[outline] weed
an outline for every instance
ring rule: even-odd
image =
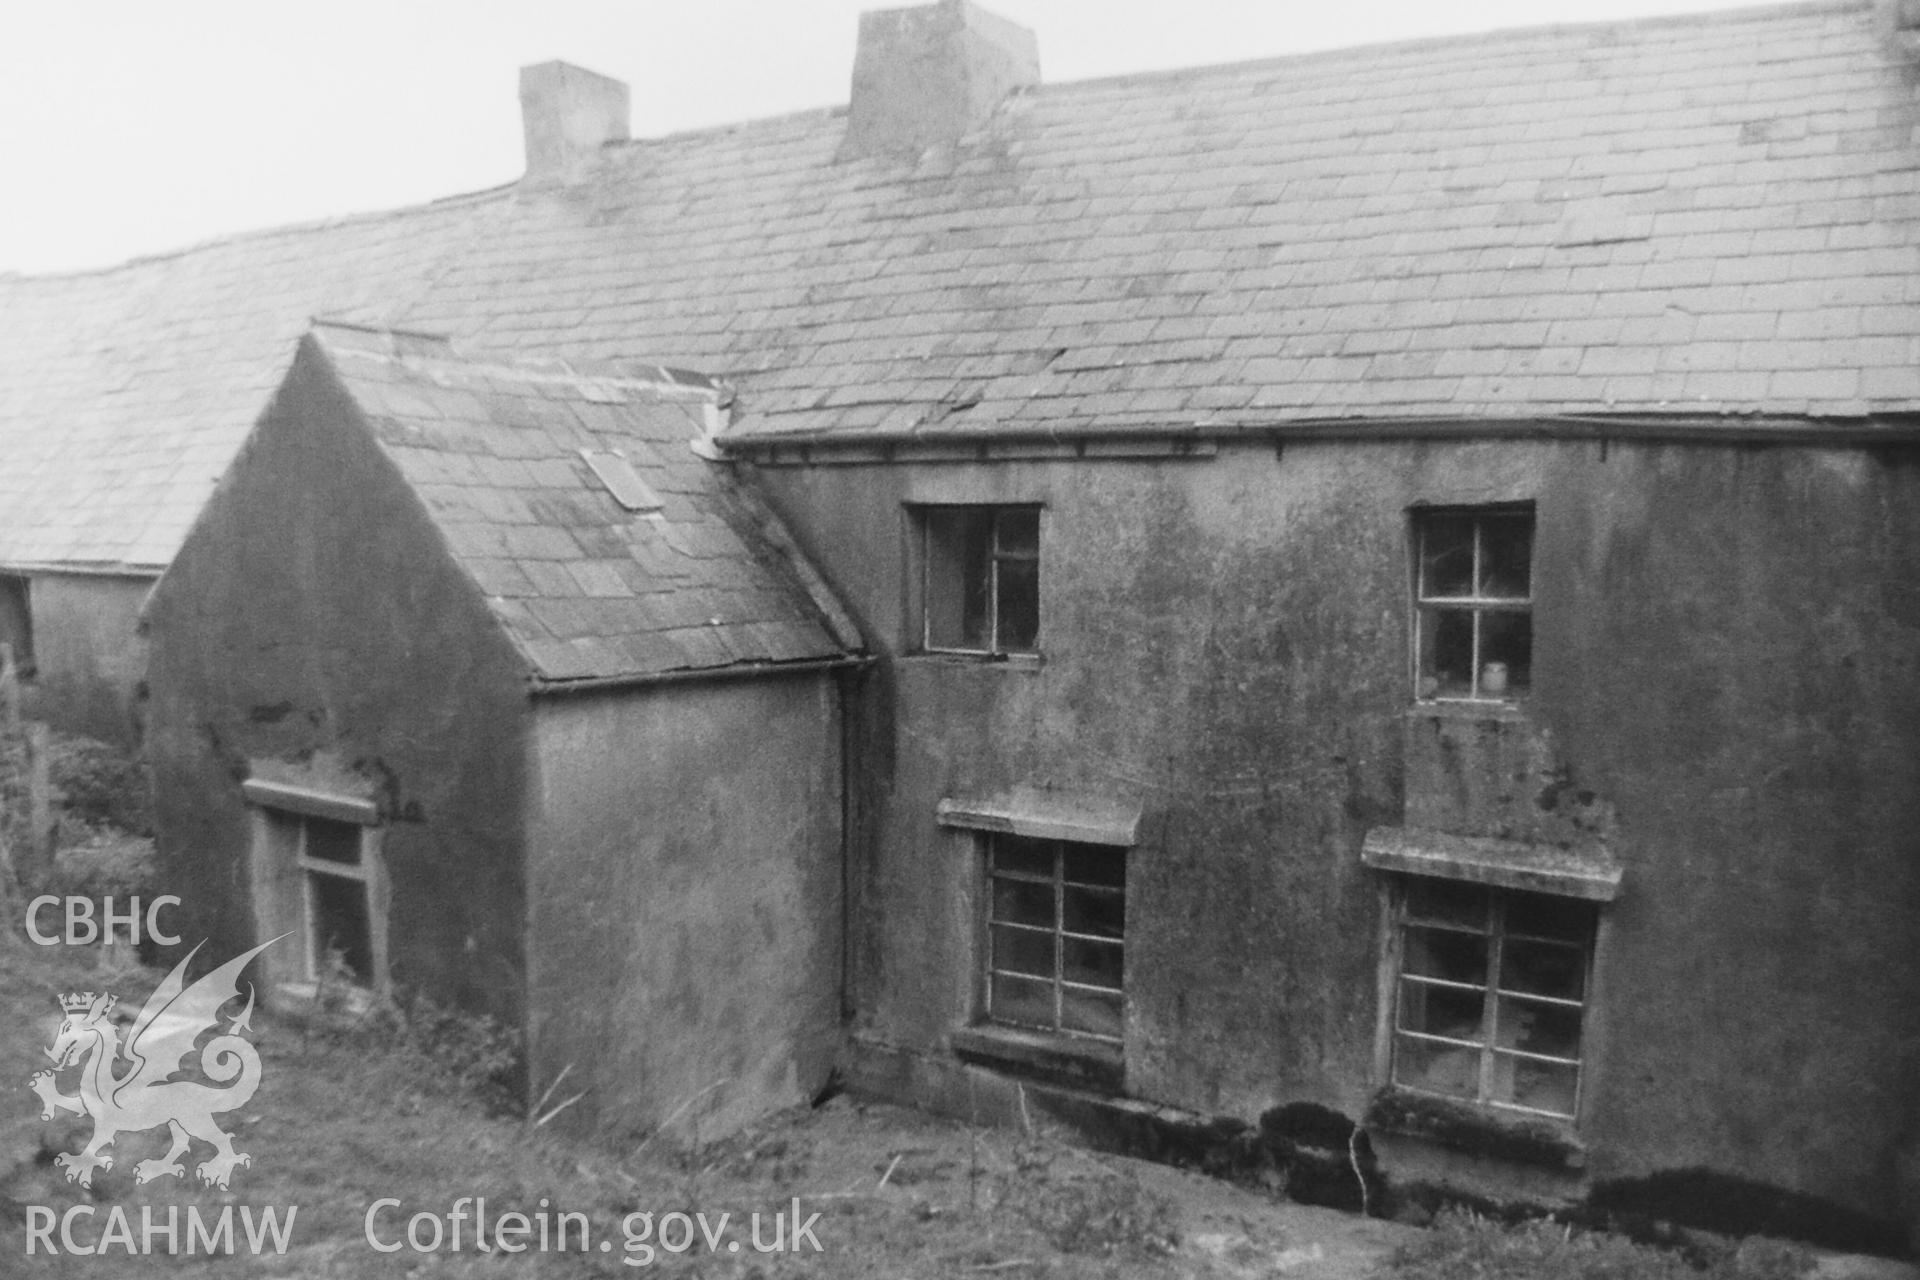
[[[106,825],[134,835],[151,836],[153,832],[149,775],[142,761],[122,748],[90,738],[55,733],[49,763],[49,781],[67,819],[95,827]]]
[[[1473,1213],[1451,1210],[1442,1213],[1428,1234],[1397,1252],[1387,1276],[1392,1280],[1797,1280],[1811,1269],[1811,1258],[1803,1251],[1781,1242],[1756,1238],[1723,1248],[1702,1271],[1681,1255],[1604,1232],[1585,1231],[1543,1219],[1508,1226]]]
[[[401,1043],[427,1061],[445,1084],[478,1098],[491,1116],[519,1115],[524,1109],[524,1053],[519,1033],[492,1016],[447,1008],[416,991],[406,991],[397,1003]]]
[[[1104,1171],[1055,1176],[1050,1166],[1029,1143],[1024,1151],[1016,1149],[1016,1174],[1003,1181],[996,1199],[1026,1220],[1063,1253],[1138,1256],[1166,1255],[1176,1250],[1180,1237],[1178,1208],[1172,1200],[1143,1186],[1133,1173]]]

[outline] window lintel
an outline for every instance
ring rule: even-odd
[[[379,825],[378,807],[372,799],[319,790],[288,783],[250,777],[241,783],[242,794],[250,801],[256,804],[306,816],[330,819],[366,826]]]
[[[1035,838],[1124,847],[1137,846],[1143,807],[1137,802],[1109,796],[1065,792],[1022,786],[987,797],[940,800],[936,808],[936,822],[945,827],[1011,834]]]
[[[1529,842],[1462,835],[1410,827],[1377,827],[1368,831],[1362,847],[1362,864],[1379,870],[1428,876],[1603,902],[1613,901],[1619,894],[1623,872],[1607,847],[1597,844],[1567,848]]]

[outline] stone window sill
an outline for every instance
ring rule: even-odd
[[[1472,722],[1525,723],[1527,719],[1524,703],[1516,700],[1499,700],[1439,699],[1417,699],[1407,713],[1408,717]]]
[[[988,1024],[958,1028],[950,1033],[950,1045],[960,1060],[1050,1082],[1109,1093],[1120,1093],[1124,1080],[1124,1055],[1120,1045]]]
[[[1363,1122],[1365,1129],[1417,1139],[1482,1158],[1576,1172],[1586,1166],[1587,1150],[1568,1124],[1545,1119],[1505,1114],[1467,1103],[1435,1097],[1389,1086],[1376,1094]]]
[[[1040,653],[985,653],[961,651],[916,650],[902,655],[900,660],[917,665],[948,665],[972,667],[995,667],[1015,671],[1035,672],[1041,669],[1045,661]]]

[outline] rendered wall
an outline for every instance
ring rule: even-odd
[[[26,714],[46,720],[60,729],[126,745],[137,745],[141,733],[137,689],[145,667],[145,645],[137,632],[140,607],[153,583],[153,576],[32,573],[29,594],[36,675],[27,687]]]
[[[255,940],[247,869],[252,825],[238,784],[250,774],[369,794],[378,804],[390,897],[390,976],[395,984],[518,1024],[522,1013],[525,898],[520,864],[527,711],[524,670],[473,587],[454,566],[416,498],[354,418],[355,412],[309,354],[303,356],[158,586],[150,603],[149,752],[155,775],[163,886],[184,899],[187,946],[207,935],[229,953]]]
[[[573,1069],[553,1099],[588,1091],[566,1115],[570,1126],[637,1136],[665,1128],[672,1142],[706,1141],[771,1110],[809,1100],[827,1081],[839,1039],[841,944],[841,789],[838,696],[833,678],[817,674],[680,683],[621,692],[545,697],[536,704],[537,809],[529,870],[532,1085],[536,1094],[570,1065]]]
[[[1128,868],[1126,1093],[1142,1100],[1250,1120],[1282,1104],[1309,1101],[1359,1120],[1382,1082],[1375,1056],[1380,877],[1358,858],[1366,829],[1451,810],[1466,823],[1603,826],[1626,869],[1622,898],[1607,911],[1581,1124],[1585,1185],[1632,1197],[1652,1175],[1696,1170],[1808,1197],[1834,1214],[1892,1218],[1894,1146],[1920,1123],[1920,560],[1920,463],[1909,453],[1584,442],[1330,443],[1224,447],[1215,459],[759,468],[759,480],[890,658],[864,705],[855,810],[869,815],[856,842],[853,997],[862,1038],[938,1064],[975,1012],[980,866],[971,838],[935,825],[937,802],[1027,783],[1136,798],[1147,816]],[[1452,794],[1408,795],[1408,742],[1421,750],[1409,658],[1410,505],[1536,502],[1534,683],[1522,743],[1478,758],[1543,762]],[[901,655],[907,633],[906,502],[1043,502],[1041,665]]]

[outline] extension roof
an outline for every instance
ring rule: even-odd
[[[961,143],[916,156],[835,162],[847,117],[830,111],[615,147],[586,185],[517,199],[498,229],[411,311],[412,321],[523,349],[641,354],[739,381],[742,433],[977,433],[1010,427],[1065,431],[1421,417],[1476,420],[1562,415],[1779,415],[1848,418],[1920,408],[1920,84],[1867,3],[1828,3],[1445,39],[1027,90]]]
[[[1708,429],[1757,417],[1872,430],[1920,404],[1920,84],[1866,0],[1826,0],[1777,8],[1428,41],[1023,90],[960,142],[917,155],[838,160],[847,112],[823,111],[607,147],[579,184],[517,189],[383,217],[241,238],[91,276],[0,283],[0,563],[164,564],[283,369],[295,334],[317,311],[437,332],[507,353],[652,360],[728,379],[740,389],[729,441],[972,437],[1003,431],[1120,433],[1434,419],[1476,425],[1556,417],[1683,417]]]
[[[322,324],[304,342],[312,357],[323,358],[442,534],[450,555],[482,591],[495,618],[541,683],[559,685],[838,658],[860,647],[853,626],[768,513],[734,482],[729,469],[695,454],[718,391],[703,377],[633,364],[471,359],[444,341],[423,336]],[[624,507],[586,459],[585,453],[622,456],[645,488],[645,511]]]

